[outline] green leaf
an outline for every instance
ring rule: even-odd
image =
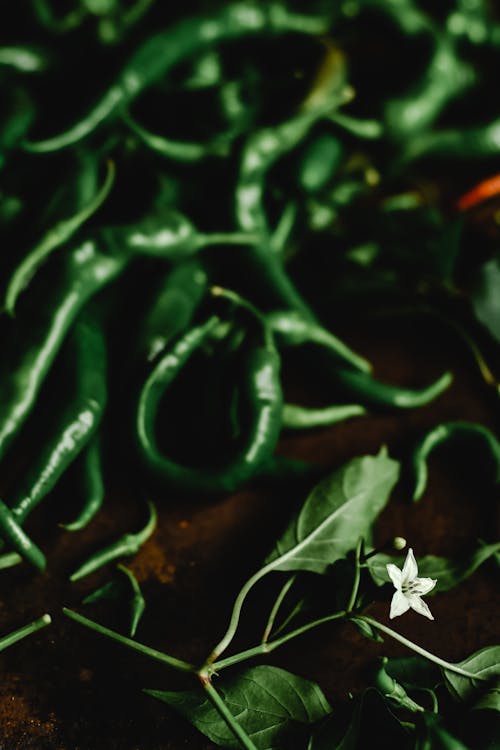
[[[295,738],[304,727],[325,717],[332,710],[318,685],[274,666],[258,666],[244,671],[232,678],[217,680],[216,687],[231,712],[259,750],[278,750],[289,737]],[[197,691],[171,692],[145,690],[151,695],[168,704],[188,719],[191,723],[211,740],[221,746],[240,750],[240,746],[225,722],[203,693]]]
[[[412,744],[409,735],[401,723],[392,712],[379,692],[373,688],[368,688],[354,701],[354,708],[347,721],[344,713],[334,713],[324,725],[312,735],[307,750],[357,750],[375,746],[377,737],[384,742],[379,746],[386,748],[398,748],[398,750],[409,750]]]
[[[477,568],[489,558],[497,554],[500,550],[500,542],[483,546],[473,552],[459,558],[451,559],[429,555],[417,560],[419,576],[437,579],[437,584],[428,596],[454,588],[474,573]],[[391,556],[383,554],[378,554],[367,561],[372,578],[378,586],[390,582],[386,567],[387,563],[394,563],[401,569],[405,558],[398,556]]]
[[[500,646],[490,646],[480,650],[456,665],[475,674],[481,679],[476,681],[450,671],[443,669],[446,686],[453,697],[457,700],[475,704],[474,708],[486,708],[500,710]]]
[[[385,669],[388,674],[403,685],[408,689],[433,689],[441,680],[441,674],[438,667],[424,658],[417,656],[409,656],[411,657],[389,658],[385,665]]]
[[[307,570],[324,574],[331,564],[355,547],[360,537],[370,540],[372,524],[388,501],[389,495],[399,476],[399,463],[390,458],[384,449],[376,456],[363,456],[354,459],[316,486],[310,494],[298,515],[289,526],[266,561],[268,563],[282,558],[275,570]]]

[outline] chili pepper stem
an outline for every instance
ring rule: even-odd
[[[361,576],[360,560],[362,552],[363,544],[363,540],[364,539],[360,538],[356,547],[355,554],[355,569],[354,574],[353,585],[347,608],[347,612],[351,612],[356,604],[356,599],[358,594]]]
[[[390,637],[406,646],[415,652],[446,670],[453,672],[461,676],[474,680],[486,681],[486,679],[476,674],[469,672],[454,664],[446,661],[419,646],[408,639],[379,622],[368,616],[362,615],[354,615],[351,620],[365,622],[375,628],[384,633]]]
[[[344,618],[348,614],[344,610],[331,614],[308,623],[270,642],[263,642],[256,646],[221,660],[210,663],[208,660],[204,668],[211,674],[233,665],[254,657],[270,653],[283,645],[289,641],[323,624]]]
[[[246,732],[233,715],[224,701],[212,684],[210,678],[205,674],[197,674],[202,686],[205,691],[208,698],[241,745],[246,750],[257,750],[256,746]]]
[[[176,658],[126,637],[87,618],[74,611],[67,608],[63,608],[63,613],[71,619],[86,627],[110,638],[133,650],[180,671],[192,673],[196,672],[196,667],[189,663]]]
[[[44,615],[31,623],[16,630],[0,639],[0,651],[2,651],[19,641],[32,634],[48,626],[52,621],[50,614],[44,614]]]

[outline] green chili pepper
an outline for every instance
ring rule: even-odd
[[[27,560],[40,571],[44,571],[46,566],[46,561],[45,556],[38,546],[30,539],[13,516],[7,505],[0,499],[0,529],[3,537],[21,556]]]
[[[460,159],[475,159],[498,156],[500,152],[500,119],[496,119],[480,127],[430,131],[414,139],[410,140],[401,158],[402,164],[421,158],[433,155],[445,158]]]
[[[323,133],[310,142],[303,153],[299,164],[297,177],[299,185],[307,193],[315,193],[324,188],[332,178],[340,164],[345,149],[337,137],[329,133]]]
[[[134,637],[140,620],[144,612],[146,604],[139,585],[132,571],[120,563],[117,568],[124,573],[132,589],[132,596],[130,604],[131,608],[130,633],[130,637]]]
[[[52,620],[49,614],[45,614],[31,623],[16,630],[11,633],[0,638],[0,651],[4,650],[12,645],[28,636],[33,634],[51,624]]]
[[[21,314],[11,325],[12,350],[4,351],[3,370],[0,374],[3,396],[0,406],[0,456],[17,433],[32,407],[42,383],[63,341],[67,331],[79,311],[89,298],[117,277],[135,256],[145,255],[170,260],[181,260],[209,244],[234,243],[251,244],[255,238],[239,234],[199,233],[186,218],[176,212],[165,216],[149,216],[137,227],[108,227],[97,231],[92,239],[85,240],[60,260],[62,267],[59,281],[50,289],[50,303],[42,304],[35,323],[29,316]],[[98,248],[106,248],[104,253]]]
[[[266,173],[276,161],[300,143],[316,121],[330,113],[344,101],[343,78],[339,77],[337,88],[313,107],[306,108],[290,119],[274,127],[266,128],[250,135],[242,154],[239,178],[235,193],[235,211],[239,226],[246,231],[257,232],[264,234],[268,233],[267,219],[263,204],[264,189]]]
[[[61,277],[52,284],[48,298],[36,309],[36,319],[22,311],[16,321],[9,321],[11,328],[10,347],[4,349],[0,379],[3,397],[0,406],[0,455],[4,454],[6,448],[18,432],[33,406],[41,386],[60,348],[68,330],[80,310],[90,297],[114,279],[123,269],[127,259],[126,255],[105,255],[98,250],[95,241],[85,240],[69,253],[61,257]]]
[[[92,199],[73,216],[60,222],[49,230],[23,260],[16,269],[8,285],[5,297],[5,308],[9,314],[13,315],[16,302],[19,295],[40,266],[47,258],[53,250],[61,246],[80,228],[82,224],[96,212],[108,196],[113,184],[115,171],[113,162],[108,162],[108,170],[105,182],[100,190],[94,195]]]
[[[95,435],[87,447],[83,450],[82,454],[77,460],[77,464],[76,468],[80,477],[78,483],[78,487],[82,487],[85,500],[83,506],[78,515],[72,522],[60,525],[67,531],[78,531],[86,527],[100,509],[103,503],[105,493],[102,473],[100,439]]]
[[[218,470],[202,470],[185,467],[170,460],[159,453],[155,436],[155,418],[159,402],[165,390],[179,373],[187,360],[210,335],[219,321],[216,317],[186,333],[158,363],[141,391],[137,416],[137,433],[142,457],[148,467],[160,478],[167,483],[189,492],[215,493],[232,491],[257,473],[271,455],[277,442],[281,421],[282,398],[279,380],[279,358],[266,324],[252,308],[250,313],[260,329],[263,342],[250,346],[246,354],[244,366],[244,381],[241,387],[241,394],[249,410],[248,427],[241,447],[230,461]],[[248,307],[236,294],[214,287],[213,294],[230,298],[235,304]]]
[[[388,132],[398,139],[408,139],[430,127],[450,101],[471,86],[475,80],[475,75],[472,67],[458,58],[453,44],[449,37],[436,34],[436,42],[435,51],[421,80],[412,91],[400,98],[389,101],[385,108],[385,119]]]
[[[193,316],[207,289],[207,274],[199,260],[193,259],[176,266],[168,273],[144,319],[139,336],[139,347],[148,361],[154,360],[167,344],[184,331],[191,323]]]
[[[348,391],[361,398],[366,402],[387,407],[404,408],[414,408],[425,405],[440,395],[451,384],[453,377],[450,372],[446,372],[430,385],[421,389],[410,389],[395,386],[378,381],[365,373],[340,368],[336,371],[335,376],[341,385]]]
[[[206,143],[187,142],[168,139],[163,136],[150,132],[142,126],[133,118],[129,115],[122,116],[127,125],[138,138],[148,147],[153,151],[169,159],[176,161],[188,163],[198,161],[209,156],[227,156],[229,151],[230,141],[230,137],[219,136],[215,139]]]
[[[117,600],[120,596],[120,585],[115,581],[108,581],[85,597],[82,601],[82,604],[90,604],[104,600]]]
[[[95,553],[70,576],[70,581],[76,581],[86,576],[119,557],[135,555],[152,534],[156,527],[157,521],[157,516],[155,508],[152,502],[148,502],[149,518],[146,525],[138,532],[134,534],[129,533],[124,535],[114,543]]]
[[[102,333],[94,317],[86,315],[76,323],[70,342],[72,346],[72,366],[74,370],[74,391],[71,396],[71,402],[62,415],[53,433],[44,441],[42,450],[16,490],[9,514],[5,507],[0,515],[0,533],[11,546],[37,566],[41,568],[41,553],[33,543],[31,551],[28,538],[20,528],[26,518],[53,488],[67,468],[71,464],[94,433],[101,419],[107,400],[105,349]]]
[[[340,111],[329,115],[328,119],[351,134],[359,138],[370,140],[375,140],[381,138],[384,133],[384,127],[382,123],[377,120],[369,119],[362,120],[343,113]]]
[[[304,317],[301,313],[293,311],[275,311],[267,315],[266,319],[279,344],[283,346],[298,346],[306,344],[315,344],[326,350],[337,360],[348,364],[352,367],[363,372],[370,372],[371,366],[369,362],[354,352],[339,339],[327,330],[314,322]]]
[[[382,694],[398,706],[414,713],[423,712],[424,708],[410,698],[403,686],[397,682],[389,675],[385,669],[385,665],[388,661],[387,657],[384,657],[379,660],[379,666],[373,676],[373,683]]]
[[[47,58],[38,50],[26,47],[0,47],[0,66],[5,66],[10,67],[21,73],[28,73],[39,72],[45,69],[47,65]]]
[[[442,424],[430,430],[416,445],[412,454],[412,466],[414,477],[413,501],[418,501],[424,493],[427,485],[428,475],[427,461],[432,451],[438,446],[445,442],[458,439],[475,440],[482,443],[494,465],[494,482],[500,482],[500,442],[490,430],[479,424],[463,421],[456,421]]]
[[[23,559],[18,553],[14,552],[11,552],[0,555],[0,570],[12,567],[16,565],[22,563]]]
[[[287,429],[307,429],[322,426],[328,426],[343,421],[352,417],[366,414],[366,410],[363,406],[355,404],[343,405],[338,405],[327,407],[314,409],[286,403],[283,409],[283,427]]]
[[[25,147],[31,151],[41,153],[60,149],[73,144],[86,137],[107,119],[132,102],[141,92],[155,81],[163,77],[173,66],[197,53],[211,48],[218,43],[248,35],[285,33],[291,31],[313,35],[323,33],[327,27],[327,19],[310,16],[303,16],[289,11],[282,3],[273,2],[260,6],[251,6],[245,3],[234,3],[222,7],[217,13],[181,20],[170,28],[153,36],[143,44],[131,58],[116,82],[84,119],[62,134],[43,141],[26,143]]]

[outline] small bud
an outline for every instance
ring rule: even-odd
[[[403,537],[398,537],[393,538],[392,544],[393,548],[395,551],[399,551],[403,550],[406,546],[407,542]]]

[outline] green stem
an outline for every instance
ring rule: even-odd
[[[469,672],[454,664],[448,662],[435,655],[419,646],[398,633],[368,616],[360,616],[356,615],[350,619],[365,622],[372,626],[406,646],[415,652],[446,670],[450,671],[470,679],[485,681],[486,679],[476,674]]]
[[[354,573],[353,586],[350,598],[347,607],[347,612],[351,612],[355,605],[359,589],[361,573],[360,563],[361,553],[364,539],[360,538],[357,545],[355,553],[355,569]]]
[[[212,673],[246,660],[257,656],[270,653],[294,638],[299,636],[321,625],[345,617],[346,611],[340,611],[324,617],[306,624],[298,628],[271,642],[264,642],[256,646],[224,659],[215,662],[210,665],[209,669]]]
[[[247,580],[241,589],[234,603],[229,625],[223,637],[215,647],[207,660],[207,664],[214,662],[221,653],[226,649],[233,639],[237,629],[243,604],[249,592],[254,585],[269,572],[271,572],[276,566],[276,559],[262,568]]]
[[[261,643],[266,643],[274,625],[275,620],[281,606],[287,594],[297,578],[297,575],[293,575],[285,582],[272,608],[263,634]]]
[[[245,731],[232,714],[222,698],[210,682],[209,678],[203,675],[199,675],[200,681],[209,699],[234,735],[239,741],[245,750],[257,750],[255,745]]]
[[[45,627],[49,625],[52,621],[49,614],[44,614],[43,616],[29,624],[24,626],[0,639],[0,651],[2,651],[19,641]]]
[[[197,671],[195,666],[152,648],[137,642],[103,626],[67,608],[63,608],[63,613],[80,624],[86,627],[110,638],[133,650],[143,654],[153,659],[169,666],[179,671],[188,672],[192,673]]]

